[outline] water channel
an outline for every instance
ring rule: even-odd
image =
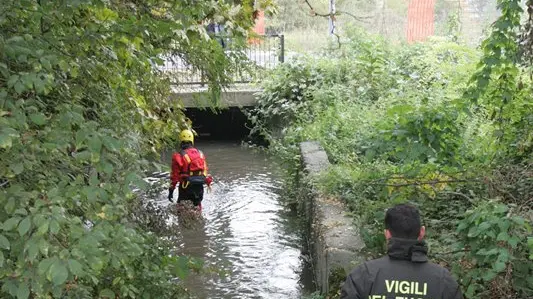
[[[205,220],[201,226],[192,228],[180,227],[178,234],[178,253],[203,259],[206,266],[225,272],[223,276],[213,273],[193,274],[186,279],[185,284],[195,298],[298,298],[312,291],[310,275],[306,262],[301,253],[303,238],[298,220],[295,215],[286,209],[280,200],[283,190],[283,180],[282,173],[275,161],[264,154],[242,146],[238,142],[199,142],[196,146],[206,154],[209,170],[215,180],[212,192],[205,194],[202,213]],[[170,163],[171,151],[162,155],[164,163]],[[165,205],[169,203],[163,195],[158,200]]]

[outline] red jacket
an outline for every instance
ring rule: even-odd
[[[188,163],[186,159],[179,152],[173,154],[172,158],[171,167],[171,188],[174,189],[178,182],[184,182],[187,177],[189,176],[188,171]],[[212,183],[212,179],[210,175],[206,175],[206,184],[209,185]],[[207,164],[204,156],[204,172],[207,174],[208,169]],[[192,149],[197,150],[193,147],[190,147],[183,150],[188,151]],[[202,156],[204,154],[199,151]]]

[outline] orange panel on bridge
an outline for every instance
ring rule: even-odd
[[[428,37],[434,34],[434,14],[435,0],[410,0],[408,8],[407,36],[407,42],[412,43],[418,41],[423,41]]]
[[[254,33],[261,36],[265,35],[265,20],[264,11],[258,11],[254,14],[255,20],[255,25],[253,29]],[[251,44],[256,44],[261,43],[261,39],[253,38],[248,41]]]

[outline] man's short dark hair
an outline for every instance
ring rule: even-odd
[[[415,207],[407,204],[399,204],[387,210],[385,217],[385,226],[391,233],[392,237],[411,239],[417,239],[419,235],[421,227],[421,220],[419,212]]]

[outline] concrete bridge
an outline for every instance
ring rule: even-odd
[[[181,101],[185,109],[184,113],[192,122],[194,130],[199,134],[201,138],[216,139],[231,139],[240,140],[249,136],[249,121],[244,111],[257,105],[256,93],[261,92],[257,86],[250,84],[242,84],[233,86],[222,92],[219,101],[214,105],[211,95],[205,89],[184,89],[178,86],[175,91],[171,96],[171,100]],[[209,108],[216,108],[215,112]]]
[[[252,43],[244,53],[253,66],[253,74],[241,73],[234,75],[233,80],[234,84],[222,91],[217,103],[213,103],[210,92],[208,93],[204,74],[192,68],[181,57],[168,57],[164,66],[163,70],[169,73],[175,84],[170,100],[180,101],[185,109],[184,113],[192,122],[193,128],[201,138],[218,139],[229,139],[241,140],[245,138],[255,139],[259,137],[249,135],[250,131],[250,123],[245,113],[246,109],[256,106],[257,102],[256,95],[260,90],[259,86],[251,81],[260,79],[261,73],[265,70],[272,69],[284,62],[285,57],[284,48],[284,40],[282,35],[264,36],[260,43]],[[216,111],[205,108],[217,108]]]
[[[222,92],[219,101],[216,105],[217,108],[223,108],[236,107],[240,108],[247,107],[254,107],[257,103],[256,94],[262,90],[257,85],[251,84],[240,84],[231,86]],[[184,108],[205,108],[214,107],[213,102],[211,98],[211,94],[207,92],[207,88],[189,89],[178,88],[176,88],[171,96],[171,100],[182,101]]]
[[[241,72],[234,75],[233,80],[234,84],[222,92],[220,99],[216,106],[218,108],[241,107],[252,107],[256,105],[257,101],[255,95],[261,89],[251,81],[257,79],[264,70],[272,69],[284,62],[285,58],[284,41],[283,35],[265,35],[257,42],[251,43],[243,53],[251,64],[254,73]],[[176,56],[174,57],[167,57],[162,70],[170,74],[174,81],[175,86],[170,100],[180,100],[183,104],[185,108],[200,108],[213,107],[213,102],[207,92],[205,77],[202,73],[194,69],[181,57]],[[228,49],[226,52],[230,55],[232,50]]]

